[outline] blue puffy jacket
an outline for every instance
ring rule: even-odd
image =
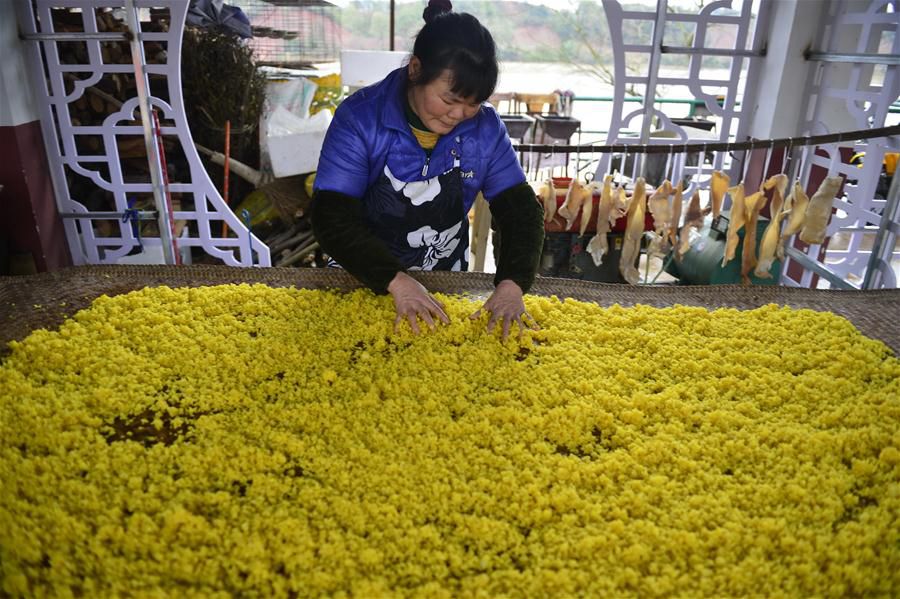
[[[460,123],[449,133],[441,136],[429,159],[412,133],[404,112],[407,70],[404,66],[394,71],[380,82],[357,91],[338,106],[325,138],[315,179],[315,189],[338,192],[363,200],[367,190],[383,172],[386,162],[393,176],[404,182],[423,181],[453,168],[454,152],[459,155],[463,181],[465,211],[471,207],[478,192],[482,191],[488,202],[505,190],[525,182],[525,177],[503,123],[492,106],[484,104],[476,116]]]

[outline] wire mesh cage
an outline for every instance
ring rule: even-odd
[[[230,4],[240,7],[249,19],[254,37],[249,41],[258,64],[294,68],[309,66],[314,63],[329,62],[338,60],[340,45],[340,34],[339,7],[324,0],[231,0]]]

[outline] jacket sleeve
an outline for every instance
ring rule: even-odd
[[[487,158],[486,169],[487,174],[481,186],[486,201],[491,205],[500,194],[521,183],[525,183],[526,179],[517,155],[513,148],[505,126],[493,108],[489,105],[484,108],[486,125],[492,132],[493,141],[486,153]]]
[[[327,190],[358,198],[362,197],[369,185],[369,151],[361,128],[352,110],[353,101],[347,100],[340,105],[335,112],[333,119],[326,132],[318,163],[314,185],[315,190]]]
[[[352,275],[376,293],[381,294],[387,293],[387,286],[398,272],[403,270],[402,265],[390,252],[385,244],[372,233],[364,222],[362,204],[359,199],[338,192],[319,190],[314,193],[311,208],[311,220],[313,232],[322,249]]]
[[[501,193],[489,204],[491,212],[497,228],[500,233],[499,254],[494,284],[506,279],[514,281],[525,293],[529,290],[535,278],[543,248],[544,232],[543,209],[541,205],[536,199],[533,189],[525,182],[514,186]]]

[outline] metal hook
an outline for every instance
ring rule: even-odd
[[[809,155],[812,142],[811,141],[811,136],[807,135],[804,140],[804,148],[801,157],[801,162],[799,166],[798,177],[799,180],[801,174],[807,167],[807,163],[809,160]]]
[[[788,145],[784,157],[781,170],[782,174],[790,175],[790,168],[792,164],[792,155],[794,140],[791,136],[788,140]]]
[[[670,144],[666,159],[664,170],[662,174],[662,179],[659,183],[659,185],[662,185],[664,181],[668,178],[669,172],[673,157],[674,153],[674,146]]]
[[[580,153],[580,144],[576,146],[576,150],[575,169],[574,178],[576,179],[578,178],[581,170]],[[566,161],[566,170],[568,167],[568,159]],[[566,156],[568,157],[568,152]]]
[[[619,158],[619,167],[618,171],[614,170],[613,173],[613,180],[615,180],[616,173],[618,173],[620,179],[625,179],[625,153],[628,149],[628,146],[622,145],[622,151]]]
[[[744,163],[742,166],[743,174],[740,183],[745,185],[747,175],[749,171],[749,166],[753,151],[754,149],[755,141],[751,136],[749,143],[749,149],[745,150]]]
[[[764,169],[762,175],[761,180],[761,184],[765,181],[768,175],[772,156],[774,147],[774,145],[770,140],[767,144],[767,151]]]
[[[698,159],[697,171],[696,172],[697,180],[699,180],[703,172],[704,166],[706,161],[706,157],[708,153],[708,148],[709,142],[704,140],[702,155]],[[714,168],[715,166],[715,158],[713,157],[710,161],[711,167]]]
[[[589,183],[596,178],[597,171],[599,171],[601,166],[601,160],[597,158],[597,167],[593,170],[590,168],[593,163],[593,156],[596,154],[595,147],[598,142],[594,141],[587,144],[589,147],[589,158],[587,161],[587,170],[585,176],[586,183]]]
[[[612,151],[612,147],[610,147],[609,156],[608,154],[609,159],[607,162],[606,175],[609,175],[614,172],[613,168],[613,164],[614,152]]]
[[[549,177],[552,179],[554,170],[555,148],[555,144],[550,143],[550,150],[548,158],[549,158]]]
[[[673,183],[682,182],[684,178],[684,171],[686,167],[687,162],[688,148],[688,142],[685,138],[680,158],[680,169],[679,169],[677,178],[677,182],[673,181]]]

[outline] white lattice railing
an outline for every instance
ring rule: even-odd
[[[613,47],[614,65],[614,103],[606,144],[657,144],[664,145],[700,142],[726,142],[740,137],[747,126],[746,114],[741,110],[744,89],[754,81],[762,53],[771,0],[744,1],[718,0],[704,6],[696,13],[669,13],[667,0],[658,0],[655,10],[626,10],[618,0],[602,0]],[[699,130],[676,124],[654,104],[659,86],[664,85],[686,90],[691,99],[700,101],[717,124],[714,133],[698,136]],[[690,187],[685,191],[688,196],[697,188],[707,188],[712,171],[732,168],[730,157],[724,153],[713,153],[710,163],[687,164],[688,155],[675,153],[667,168],[678,180],[690,174]],[[689,46],[672,44],[666,35],[667,25],[674,22],[687,23],[693,26],[694,34]],[[730,47],[714,46],[706,38],[712,28],[725,26],[733,29]],[[653,23],[651,38],[646,40],[626,40],[626,32],[637,29],[634,24],[641,21]],[[664,54],[688,56],[688,67],[671,72],[661,68]],[[727,77],[711,74],[704,66],[704,58],[724,59],[728,60]],[[639,108],[626,112],[626,92],[629,88],[638,91],[643,99]],[[636,155],[630,165],[632,178],[645,171],[644,155]],[[632,74],[625,66],[631,63],[648,65],[646,74]],[[609,155],[600,159],[597,169],[597,176],[610,170]],[[655,118],[656,129],[651,131]]]
[[[58,210],[62,216],[74,264],[119,262],[143,247],[148,249],[147,255],[159,255],[164,239],[159,236],[137,238],[130,224],[115,216],[124,214],[132,201],[151,198],[155,193],[152,177],[124,168],[120,149],[125,139],[144,136],[137,92],[98,125],[86,126],[72,119],[72,105],[86,97],[87,90],[108,77],[134,77],[136,65],[104,62],[103,32],[98,29],[98,13],[114,9],[114,16],[125,23],[131,0],[16,0],[21,32],[26,36],[34,88],[36,92]],[[210,180],[196,152],[184,112],[180,77],[181,39],[189,2],[185,0],[132,0],[139,16],[137,38],[144,44],[155,43],[166,49],[154,64],[140,65],[153,80],[158,95],[149,95],[149,105],[159,113],[161,135],[182,151],[189,169],[167,187],[181,208],[174,209],[174,220],[185,224],[176,241],[180,250],[199,247],[209,255],[233,266],[270,265],[269,251],[224,202]],[[69,26],[67,33],[84,37],[78,41],[54,39],[53,9],[74,9],[81,19],[74,33]],[[62,64],[59,44],[85,44],[85,59],[73,64],[70,51]],[[91,198],[72,195],[73,181],[79,177],[90,181],[96,191]],[[98,149],[86,153],[77,141],[92,137],[102,140]],[[167,21],[169,30],[151,31],[149,19],[151,8],[158,17],[155,22]],[[96,212],[112,213],[101,233]],[[234,233],[230,236],[222,237],[223,223]],[[99,197],[104,211],[95,208]]]
[[[828,227],[826,245],[808,247],[798,243],[792,252],[783,277],[784,284],[807,287],[817,285],[897,288],[897,270],[900,266],[900,252],[896,248],[898,225],[887,212],[888,199],[876,193],[885,153],[900,151],[900,137],[887,137],[856,143],[836,143],[805,151],[799,176],[803,182],[839,174],[847,179],[842,196],[835,203],[836,210]],[[896,0],[829,0],[818,29],[820,33],[815,49],[820,60],[811,63],[805,93],[807,102],[801,135],[819,135],[843,130],[885,126],[891,106],[900,96],[900,3]],[[865,153],[862,169],[848,163],[850,155]],[[873,253],[873,244],[882,251]]]

